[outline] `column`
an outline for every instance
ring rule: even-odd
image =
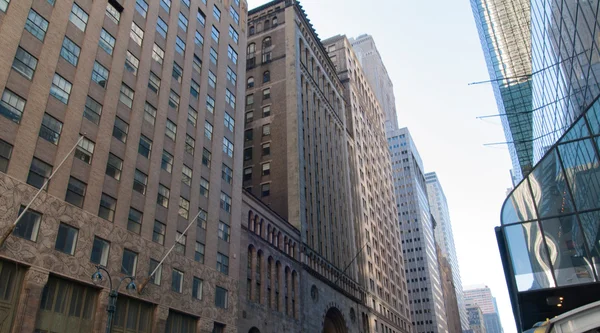
[[[154,318],[154,332],[165,332],[169,313],[169,309],[167,306],[157,305],[156,308]]]
[[[48,281],[49,273],[45,271],[35,268],[29,268],[25,273],[23,281],[23,288],[17,304],[14,323],[12,329],[12,333],[34,333],[35,327],[36,315],[39,309],[42,295],[44,287]]]
[[[254,248],[249,254],[252,258],[252,260],[250,270],[250,274],[251,284],[250,282],[251,288],[251,299],[248,301],[255,301],[257,293],[255,281],[256,274],[257,256],[257,252]]]

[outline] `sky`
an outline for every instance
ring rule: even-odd
[[[443,187],[449,206],[463,286],[482,284],[489,286],[497,300],[504,332],[511,333],[516,331],[505,280],[493,227],[500,225],[500,210],[511,182],[509,171],[511,167],[510,157],[506,145],[485,145],[506,142],[499,117],[490,117],[480,121],[479,116],[494,115],[498,113],[491,84],[467,85],[470,83],[489,79],[469,0],[369,0],[304,0],[300,1],[320,38],[324,39],[339,34],[355,37],[365,33],[373,36],[393,83],[400,127],[408,127],[422,157],[426,172],[436,172]],[[269,1],[263,0],[247,0],[250,10]]]

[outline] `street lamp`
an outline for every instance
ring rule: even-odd
[[[120,287],[122,282],[126,280],[130,280],[126,287],[126,290],[131,291],[136,290],[136,285],[134,281],[135,277],[131,276],[127,276],[120,278],[116,289],[113,289],[112,279],[109,272],[102,266],[96,265],[97,270],[91,277],[94,284],[98,284],[100,282],[104,279],[102,272],[105,272],[108,277],[109,285],[110,289],[109,296],[109,302],[107,308],[107,312],[108,314],[106,328],[106,333],[110,333],[112,328],[113,318],[116,308],[118,293]]]

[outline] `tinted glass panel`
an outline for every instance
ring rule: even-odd
[[[586,139],[580,141],[564,144],[559,146],[559,150],[565,172],[573,194],[576,207],[579,211],[596,208],[600,207],[600,168],[600,163],[591,139]]]
[[[533,204],[533,200],[530,193],[527,181],[524,181],[514,190],[506,200],[502,209],[501,218],[502,224],[507,224],[524,221],[535,219],[536,217],[535,209]]]
[[[565,177],[560,164],[556,150],[553,149],[535,168],[529,177],[534,200],[536,204],[540,217],[548,217],[572,213],[574,210]]]

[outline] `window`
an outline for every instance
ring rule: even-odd
[[[109,72],[106,68],[96,61],[94,64],[92,75],[92,81],[96,82],[99,85],[104,88],[106,88],[107,80],[108,80]]]
[[[168,119],[167,118],[166,125],[165,135],[172,140],[175,141],[176,139],[177,126],[173,122]]]
[[[243,181],[250,181],[252,178],[252,167],[248,167],[243,170]]]
[[[115,8],[111,3],[108,3],[107,6],[106,10],[106,14],[114,23],[118,25],[119,24],[120,16],[121,15],[120,11]]]
[[[143,135],[141,135],[138,148],[138,153],[143,156],[147,158],[149,158],[151,150],[152,145],[152,141]]]
[[[185,32],[187,32],[188,25],[188,21],[184,14],[180,12],[179,14],[178,21],[178,26]]]
[[[195,31],[195,43],[198,47],[202,47],[204,42],[203,36],[197,31]]]
[[[234,145],[228,139],[224,137],[223,140],[223,152],[227,154],[229,157],[233,157],[233,153]]]
[[[39,213],[30,209],[28,209],[23,215],[17,224],[13,232],[15,236],[19,237],[36,242],[37,240],[39,228],[41,220],[42,214]],[[21,206],[19,212],[19,216],[23,211],[25,206]]]
[[[185,48],[186,46],[184,41],[178,36],[176,38],[176,43],[175,50],[182,55],[184,55]]]
[[[102,105],[89,96],[87,96],[86,102],[83,114],[84,117],[93,123],[97,125],[99,124],[100,116],[102,112]]]
[[[150,124],[154,126],[156,117],[157,109],[153,106],[147,102],[146,101],[144,108],[144,120],[146,121]]]
[[[263,83],[269,82],[270,80],[270,71],[265,71],[263,74]]]
[[[205,248],[204,244],[197,242],[196,241],[195,249],[195,253],[194,260],[201,263],[204,263],[204,258]]]
[[[183,285],[183,280],[184,274],[183,272],[176,269],[173,269],[172,274],[172,281],[171,290],[176,292],[178,293],[182,293]]]
[[[87,185],[73,177],[70,177],[65,197],[65,201],[70,203],[78,207],[82,207],[84,199],[86,193]]]
[[[79,159],[88,164],[90,165],[93,154],[95,146],[95,143],[88,139],[84,137],[79,143],[74,154],[74,157]]]
[[[270,155],[270,142],[268,143],[263,143],[262,146],[262,156],[266,156]]]
[[[229,196],[223,192],[221,192],[220,201],[220,205],[221,209],[222,209],[228,213],[231,213],[231,197]]]
[[[160,4],[163,9],[168,13],[169,13],[171,4],[171,0],[160,0]]]
[[[226,274],[224,275],[228,275],[229,269],[229,257],[219,252],[217,254],[217,263],[216,267],[217,271]]]
[[[115,122],[113,128],[113,132],[112,134],[115,138],[124,143],[126,142],[128,131],[128,124],[118,117],[115,117]]]
[[[207,224],[208,213],[204,210],[200,208],[199,207],[198,220],[198,227],[202,228],[202,229],[206,230]]]
[[[199,57],[195,54],[194,53],[193,60],[193,64],[192,62],[193,70],[195,71],[199,74],[201,73],[202,63],[202,62]]]
[[[161,65],[163,64],[164,55],[164,51],[156,44],[154,44],[153,49],[152,58],[156,61]]]
[[[166,38],[168,30],[168,26],[166,22],[160,17],[158,17],[157,22],[157,32],[164,38]]]
[[[0,139],[0,172],[2,172],[6,173],[12,152],[12,150],[13,146],[3,140]]]
[[[199,9],[198,8],[197,18],[198,22],[203,26],[205,26],[206,21],[206,17],[204,13]]]
[[[277,26],[278,22],[278,21],[277,17],[274,17],[272,21],[272,27],[273,27]]]
[[[200,195],[204,197],[208,198],[209,194],[209,189],[210,185],[209,181],[204,178],[201,178],[200,183]]]
[[[124,83],[122,83],[120,91],[120,95],[119,100],[125,105],[130,108],[132,107],[133,100],[134,96],[134,91],[128,86]]]
[[[217,30],[213,24],[211,32],[211,36],[215,43],[218,44],[219,42],[220,33],[218,29]]]
[[[271,106],[269,105],[264,107],[263,107],[262,111],[263,113],[263,117],[267,117],[270,116],[271,112]]]
[[[232,45],[228,45],[228,58],[235,64],[237,64],[237,59],[238,55],[236,51],[230,46]]]
[[[78,60],[78,58],[80,54],[80,47],[78,46],[72,41],[69,38],[65,37],[63,41],[63,42],[60,54],[62,58],[63,58],[68,62],[74,66],[77,66]],[[35,70],[35,66],[34,65],[33,70]],[[14,65],[13,63],[13,67],[14,69]]]
[[[3,93],[2,98],[0,102],[0,114],[9,119],[17,123],[20,122],[25,105],[26,101],[14,93],[9,90],[5,90]]]
[[[185,151],[191,155],[194,156],[195,142],[194,138],[187,134],[186,133],[185,146]]]
[[[190,168],[185,165],[183,165],[182,170],[182,183],[187,184],[185,185],[191,186],[193,173],[192,169]]]
[[[224,333],[225,331],[225,325],[220,323],[214,322],[213,324],[213,328],[212,333]]]
[[[199,99],[199,93],[200,88],[198,83],[192,79],[191,81],[190,92],[191,96],[196,99]]]
[[[7,9],[10,2],[10,0],[0,0],[0,11],[6,12]]]
[[[192,126],[196,127],[198,115],[198,112],[191,106],[189,106],[188,109],[188,116],[187,120]]]
[[[87,24],[89,15],[84,11],[75,3],[73,3],[72,9],[69,20],[78,28],[82,31],[85,31],[86,29]]]
[[[267,63],[271,61],[272,59],[272,53],[270,52],[264,52],[262,55],[262,63]]]
[[[250,43],[247,47],[247,55],[251,55],[251,54],[255,53],[256,49],[256,44],[254,43]]]
[[[143,0],[136,0],[136,10],[139,14],[145,18],[146,18],[148,9],[148,4]]]
[[[170,195],[170,189],[161,184],[159,184],[158,192],[157,197],[157,203],[162,206],[166,208],[168,208],[168,203]]]
[[[48,179],[52,172],[52,166],[34,157],[32,160],[27,180],[28,184],[40,189]]]
[[[179,83],[181,83],[182,82],[183,70],[175,61],[173,64],[172,77]]]
[[[55,244],[55,249],[64,253],[71,255],[73,255],[75,250],[77,239],[78,233],[78,229],[63,223],[60,223]]]
[[[180,101],[180,97],[175,91],[171,90],[170,89],[169,102],[169,106],[177,110],[178,110],[179,105]]]
[[[117,156],[110,153],[108,158],[106,170],[106,174],[111,177],[112,177],[117,180],[121,180],[120,179],[123,163],[123,161],[118,157]]]
[[[134,173],[134,175],[133,190],[134,190],[143,195],[145,195],[147,183],[147,175],[139,170],[137,168]]]
[[[98,216],[112,222],[114,220],[114,216],[116,205],[116,199],[103,193],[102,194],[99,209]]]
[[[99,237],[95,236],[91,253],[90,261],[95,264],[103,266],[107,266],[110,244],[109,242]]]
[[[144,35],[144,31],[134,22],[132,22],[131,30],[130,32],[130,36],[133,41],[140,46],[141,46],[143,41]]]
[[[207,95],[206,100],[206,107],[208,112],[212,114],[213,113],[214,113],[215,104],[215,100],[209,95]]]
[[[152,241],[162,245],[164,245],[165,236],[166,230],[166,225],[162,223],[157,220],[156,219],[154,223]]]
[[[230,105],[232,109],[235,109],[235,103],[236,105],[235,99],[235,95],[228,90],[230,89],[226,89],[225,96],[225,102]]]
[[[208,140],[212,140],[212,138],[213,126],[207,121],[205,121],[205,132],[204,130],[205,135]]]
[[[230,227],[226,224],[224,222],[220,221],[219,223],[218,232],[218,237],[226,242],[229,242],[230,236]]]
[[[222,287],[216,286],[215,297],[215,306],[219,308],[227,308],[228,306],[228,291]],[[215,328],[217,324],[218,323],[215,323]]]
[[[178,214],[182,217],[186,219],[190,218],[189,217],[189,214],[190,204],[189,200],[185,199],[184,197],[180,197]]]
[[[150,263],[149,267],[148,276],[150,276],[154,271],[154,275],[151,278],[150,282],[156,285],[160,285],[162,277],[162,265],[158,266],[160,262],[153,259],[150,259]]]
[[[239,35],[237,31],[230,25],[229,28],[229,35],[232,39],[234,42],[234,43],[238,44],[239,40]]]
[[[172,171],[173,162],[174,160],[173,155],[172,155],[165,150],[163,150],[162,157],[161,166],[161,168],[169,173],[173,172]]]
[[[205,148],[203,148],[202,163],[205,166],[209,168],[210,168],[211,164],[211,157],[212,155],[210,151],[209,151]]]
[[[156,94],[157,94],[160,88],[161,81],[159,77],[154,73],[151,71],[149,76],[148,87],[148,88]]]
[[[211,71],[209,69],[208,78],[208,82],[209,86],[213,88],[214,90],[216,87],[216,83],[217,79],[215,74]]]
[[[110,55],[112,55],[115,43],[115,38],[111,35],[104,29],[102,29],[99,42],[99,46],[103,49]]]
[[[228,65],[226,75],[227,80],[231,82],[234,86],[236,85],[237,77],[236,73],[235,73]]]
[[[137,253],[125,248],[123,254],[121,268],[121,273],[132,276],[135,276],[136,272],[137,261],[138,255]]]
[[[176,237],[176,241],[174,250],[179,253],[184,254],[185,254],[186,242],[187,237],[181,233],[179,232],[177,232]]]
[[[271,134],[270,129],[270,124],[265,124],[267,125],[263,125],[262,130],[262,135],[265,136],[269,136]]]
[[[268,88],[263,90],[263,100],[271,98],[270,97],[270,88]]]
[[[221,11],[215,6],[213,6],[213,15],[217,22],[218,21],[219,23],[221,15]]]
[[[233,170],[226,165],[224,163],[222,166],[222,178],[226,183],[231,184],[232,184],[233,174]]]
[[[266,183],[261,185],[261,196],[264,197],[269,196],[270,194],[270,183]]]
[[[45,35],[48,28],[48,21],[46,20],[34,10],[30,9],[27,20],[25,24],[25,30],[29,31],[32,35],[41,41],[44,41]]]
[[[143,216],[142,212],[130,207],[128,218],[127,229],[137,234],[140,234],[141,230],[141,225],[143,217]]]
[[[62,129],[63,124],[59,121],[51,116],[47,113],[44,113],[41,126],[39,133],[40,137],[56,145],[57,145],[59,140]]]
[[[200,279],[196,277],[194,277],[193,280],[193,286],[192,293],[192,297],[196,299],[201,300],[202,298],[203,280]]]
[[[251,147],[244,149],[244,161],[248,161],[252,159],[253,152],[253,148]]]
[[[230,113],[225,112],[224,119],[224,124],[225,128],[227,128],[231,131],[233,132],[234,131],[235,121],[229,114]]]
[[[269,162],[262,164],[262,176],[266,176],[270,175],[270,162]]]
[[[249,89],[254,87],[255,81],[253,77],[249,77],[247,81],[247,88]]]
[[[22,48],[20,46],[17,50],[12,66],[13,69],[25,77],[30,80],[32,79],[36,68],[38,60],[29,53]],[[61,49],[61,56],[63,52]]]
[[[248,123],[252,122],[253,121],[254,113],[253,111],[249,111],[245,113],[245,122]]]
[[[190,0],[182,0],[181,2],[189,8],[190,6]]]
[[[233,19],[235,23],[239,25],[239,19],[240,19],[239,15],[235,9],[231,6],[230,7],[230,15]]]
[[[55,73],[50,91],[50,94],[63,103],[67,105],[69,99],[72,86],[71,83],[66,80],[61,76]]]
[[[127,51],[125,62],[125,69],[130,72],[134,75],[137,75],[137,73],[139,65],[139,59],[136,58],[131,52]]]
[[[217,65],[218,59],[218,54],[211,46],[209,55],[211,62],[215,65]]]

